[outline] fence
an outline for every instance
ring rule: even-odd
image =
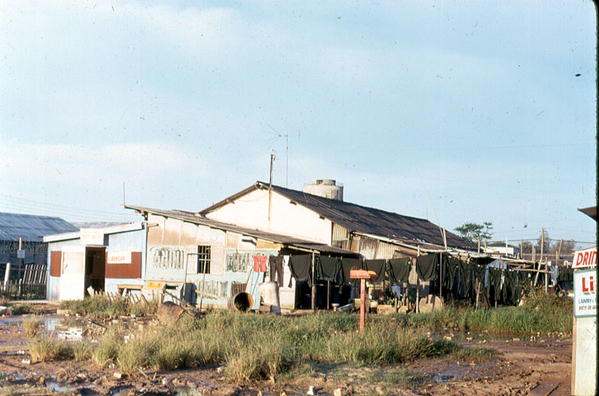
[[[0,294],[11,299],[21,299],[25,300],[36,299],[45,299],[46,295],[47,265],[43,264],[26,264],[21,269],[23,276],[19,279],[11,279],[10,273],[18,269],[6,266],[4,281],[0,283]]]

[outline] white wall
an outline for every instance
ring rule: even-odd
[[[231,203],[225,205],[208,214],[207,217],[211,219],[240,226],[294,237],[320,243],[332,244],[332,224],[329,220],[320,218],[318,214],[298,204],[292,204],[289,199],[273,191],[271,207],[271,222],[268,221],[268,208],[269,194],[267,190],[255,190]]]
[[[574,318],[573,347],[573,362],[572,395],[595,395],[596,379],[596,356],[597,346],[596,331],[597,321],[596,317],[580,317]]]

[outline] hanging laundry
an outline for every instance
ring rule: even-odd
[[[456,287],[456,280],[459,270],[459,259],[448,255],[444,255],[443,259],[444,265],[443,270],[444,268],[444,275],[443,284],[447,290],[453,291]]]
[[[392,259],[388,261],[388,265],[387,267],[390,281],[393,283],[401,283],[408,282],[410,273],[412,266],[412,258],[399,258],[397,259]]]
[[[253,256],[253,268],[254,272],[266,273],[267,269],[267,256],[258,255],[254,255],[256,256]]]
[[[497,268],[489,268],[489,292],[493,291],[494,298],[496,301],[501,299],[501,282],[502,270]]]
[[[301,255],[297,256],[291,256],[289,261],[289,265],[292,277],[298,282],[305,281],[309,281],[311,277],[311,255]],[[291,278],[290,280],[289,287],[292,287]]]
[[[269,258],[270,276],[270,280],[278,283],[278,285],[283,285],[284,274],[283,265],[283,256],[277,256],[271,255]]]
[[[317,280],[330,281],[336,284],[340,282],[340,265],[338,260],[336,257],[320,256],[319,257],[316,268],[316,274]]]
[[[345,259],[345,258],[341,260],[341,264],[343,279],[343,283],[347,285],[357,283],[357,279],[350,279],[350,269],[362,269],[362,260],[358,259],[350,259],[352,258]]]
[[[385,280],[385,268],[386,260],[377,259],[379,260],[365,260],[365,264],[366,270],[370,271],[374,271],[377,275],[371,275],[370,282],[376,284],[380,283]]]
[[[518,303],[520,292],[518,277],[518,271],[510,270],[504,270],[504,299],[508,304],[515,305]]]
[[[439,254],[429,254],[427,255],[419,256],[416,260],[416,270],[419,277],[421,281],[427,281],[434,280],[438,278],[438,270]]]
[[[470,298],[475,294],[473,289],[473,275],[472,273],[473,265],[466,261],[460,260],[459,269],[459,284],[458,293],[462,296]]]

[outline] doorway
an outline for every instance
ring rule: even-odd
[[[91,286],[95,292],[104,292],[105,288],[105,279],[106,257],[105,247],[86,247],[85,268],[85,296],[91,295],[87,289]]]

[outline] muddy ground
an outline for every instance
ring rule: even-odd
[[[303,365],[296,369],[293,377],[284,376],[276,383],[266,382],[243,385],[232,384],[226,381],[219,366],[202,366],[182,371],[164,372],[147,370],[130,377],[116,378],[117,368],[97,369],[91,362],[59,361],[28,364],[27,337],[20,322],[27,317],[1,317],[0,322],[0,394],[13,395],[45,395],[50,394],[73,395],[175,395],[184,396],[209,395],[306,395],[313,386],[313,393],[323,395],[570,395],[571,361],[572,343],[570,338],[536,336],[499,338],[484,334],[444,334],[464,346],[480,346],[497,350],[500,354],[488,361],[477,362],[445,358],[420,360],[406,364],[380,367],[356,367],[344,365]],[[56,332],[64,318],[58,317],[52,307],[44,307],[45,332]]]

